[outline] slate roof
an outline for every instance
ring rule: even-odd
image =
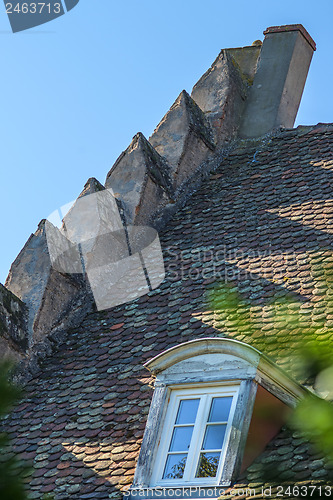
[[[216,336],[229,336],[253,345],[290,370],[281,352],[284,345],[295,347],[306,335],[301,322],[290,326],[272,320],[272,300],[287,295],[301,300],[300,313],[319,327],[322,340],[332,339],[333,296],[325,276],[333,267],[332,242],[333,206],[333,125],[321,125],[282,131],[259,142],[239,142],[160,234],[165,260],[166,278],[159,288],[132,302],[109,310],[88,315],[80,327],[68,332],[68,337],[56,352],[44,362],[41,373],[29,382],[24,399],[6,421],[6,427],[12,436],[15,450],[33,463],[34,471],[30,486],[30,498],[41,498],[42,493],[52,492],[55,499],[96,499],[121,498],[120,491],[132,483],[153,390],[153,380],[142,363],[168,348],[192,339]],[[298,436],[283,429],[260,458],[246,471],[239,484],[262,485],[261,463],[276,461],[287,473],[286,480],[302,481],[326,480],[331,472]],[[251,316],[255,325],[255,331],[236,328],[227,311],[215,310],[209,299],[209,290],[226,277],[251,302]],[[295,306],[290,304],[290,313],[295,314]]]

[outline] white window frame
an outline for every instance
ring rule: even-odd
[[[165,420],[153,470],[151,481],[151,486],[200,485],[215,485],[219,484],[223,470],[227,454],[230,453],[230,436],[236,408],[239,390],[239,384],[234,383],[233,385],[226,385],[220,384],[212,386],[208,386],[204,384],[199,387],[183,388],[171,388],[169,403],[166,411]],[[231,406],[217,472],[215,477],[195,478],[196,473],[205,431],[212,400],[215,397],[226,397],[231,395],[233,399]],[[163,479],[163,475],[178,409],[181,400],[189,399],[200,398],[200,401],[195,422],[183,478],[170,479],[170,478]]]

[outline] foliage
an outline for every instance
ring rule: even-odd
[[[290,419],[290,423],[294,428],[298,428],[306,439],[313,442],[316,449],[322,453],[329,461],[333,463],[333,406],[331,402],[310,395],[299,403],[296,409],[292,414]]]
[[[211,456],[207,454],[203,453],[200,458],[198,470],[196,477],[215,477],[216,475],[219,462],[219,456]]]
[[[214,456],[210,456],[205,453],[201,454],[197,472],[196,477],[216,477],[217,468],[219,463],[219,457]],[[186,462],[187,457],[185,457],[171,467],[172,472],[171,472],[165,477],[169,478],[175,479],[179,479],[183,478]]]
[[[285,297],[262,307],[256,306],[256,315],[251,315],[251,303],[239,295],[235,288],[227,284],[219,284],[210,297],[211,306],[224,320],[225,330],[233,336],[248,338],[251,345],[266,353],[268,347],[271,352],[278,352],[278,361],[285,366],[289,367],[292,375],[305,384],[313,386],[320,397],[310,393],[298,405],[291,415],[288,424],[291,428],[295,429],[306,439],[312,442],[315,450],[323,454],[327,460],[333,463],[333,385],[333,352],[331,336],[328,328],[324,328],[323,320],[314,322],[305,314],[305,309],[309,305],[294,297]],[[268,337],[263,334],[258,334],[265,325],[264,319],[269,311],[269,320],[276,332],[283,330],[288,341],[283,343],[277,335]],[[332,280],[329,273],[325,289],[329,291]]]
[[[187,457],[183,457],[180,461],[172,466],[171,471],[166,477],[166,478],[171,479],[179,479],[183,478],[186,462]]]
[[[24,477],[28,474],[30,469],[20,461],[10,449],[9,437],[4,433],[0,433],[0,496],[1,500],[24,500],[27,498],[23,482]],[[3,419],[17,400],[21,393],[18,388],[9,383],[8,378],[12,366],[8,363],[3,363],[0,367],[0,419]]]

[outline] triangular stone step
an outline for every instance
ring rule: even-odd
[[[39,224],[37,231],[32,234],[12,265],[5,286],[25,303],[29,310],[28,317],[29,347],[31,347],[38,341],[44,340],[49,332],[67,327],[73,324],[76,320],[87,312],[91,306],[89,300],[83,275],[66,275],[57,271],[52,264],[49,250],[47,234],[47,226],[51,227],[60,240],[64,238],[58,229],[46,220],[42,220]],[[80,261],[76,267],[73,263],[73,269],[80,272]]]
[[[63,219],[63,225],[61,231],[67,239],[73,243],[77,243],[84,244],[86,253],[93,244],[94,238],[100,235],[119,230],[123,227],[116,200],[111,189],[106,189],[96,178],[90,178],[85,185],[83,190],[80,194],[75,202]]]
[[[80,198],[84,196],[96,193],[104,190],[105,188],[96,178],[92,177],[93,178],[89,178],[85,184],[83,189],[78,198]]]
[[[169,173],[169,168],[166,162],[156,151],[143,135],[142,133],[138,133],[133,139],[130,145],[119,157],[107,175],[105,186],[112,189],[115,197],[123,203],[126,224],[149,224],[153,215],[163,203],[167,203],[173,195]]]
[[[212,65],[208,70],[199,80],[193,88],[191,96],[206,115],[212,126],[215,139],[218,144],[224,143],[236,137],[240,123],[240,119],[244,109],[244,103],[250,83],[249,76],[255,71],[251,69],[256,63],[260,48],[254,46],[251,55],[251,63],[249,68],[244,64],[244,73],[241,71],[238,62],[242,63],[242,54],[231,50],[226,49],[222,50]]]
[[[203,112],[185,90],[183,90],[155,130],[149,140],[158,153],[167,160],[170,170],[170,175],[175,189],[179,188],[184,181],[189,177],[206,158],[209,153],[214,150],[215,145],[211,127]]]

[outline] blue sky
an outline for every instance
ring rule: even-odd
[[[183,88],[190,92],[194,84],[212,63],[221,48],[249,45],[256,39],[263,39],[262,31],[270,25],[302,23],[317,43],[317,51],[314,55],[296,124],[313,124],[319,122],[333,122],[332,81],[333,34],[332,30],[333,0],[313,2],[305,0],[270,2],[265,1],[181,0],[156,1],[148,0],[81,0],[71,12],[41,27],[15,34],[11,33],[4,6],[0,5],[1,113],[0,117],[1,223],[2,234],[0,266],[0,282],[4,282],[11,263],[41,219],[77,196],[88,178],[95,177],[104,183],[107,172],[138,130],[148,137]]]

